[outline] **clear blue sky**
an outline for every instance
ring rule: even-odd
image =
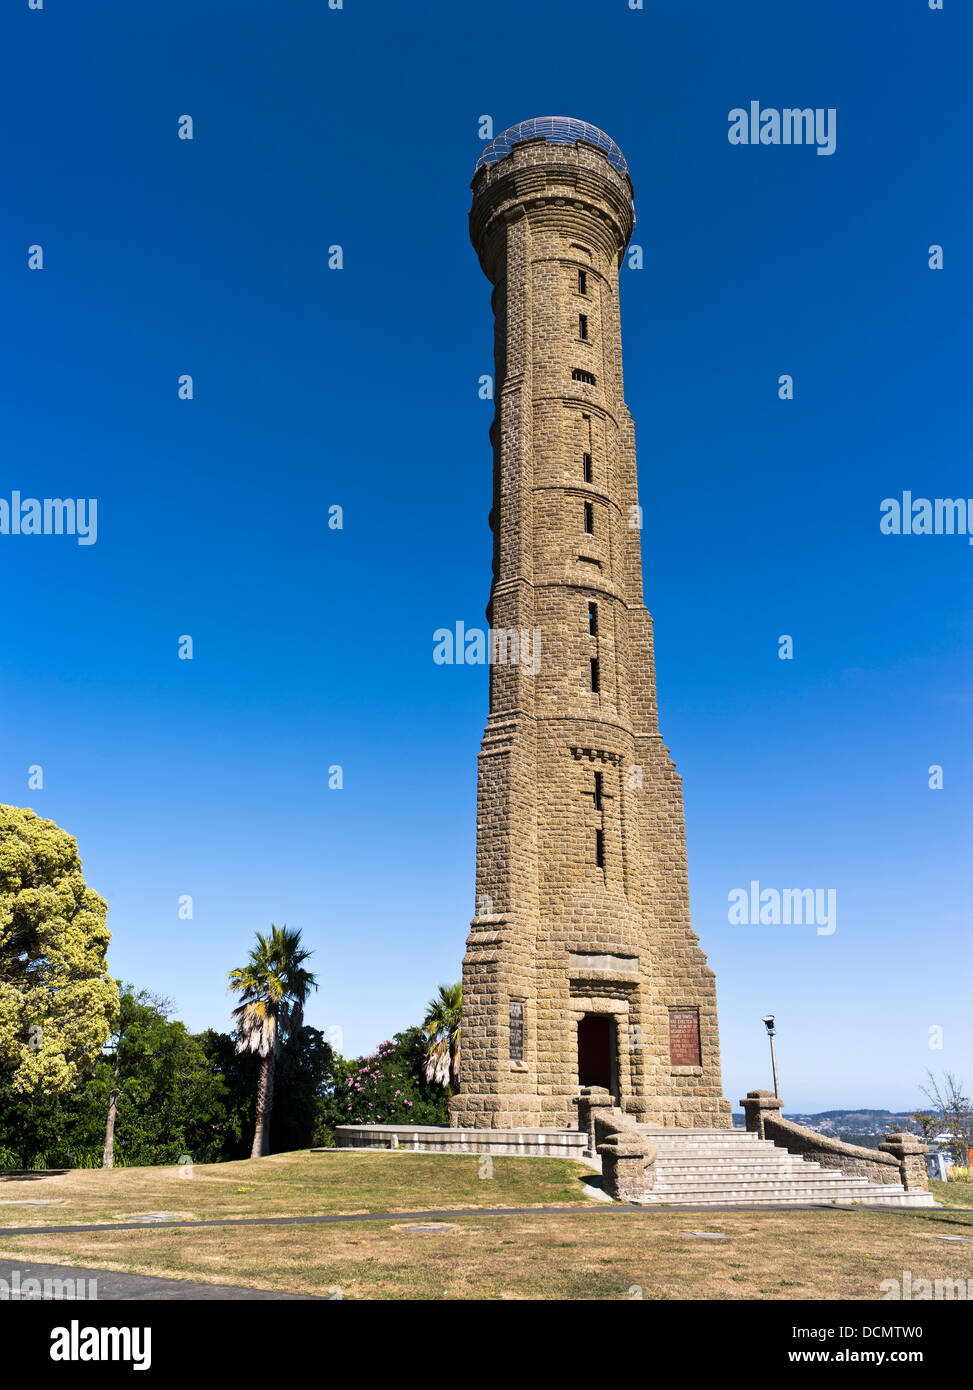
[[[777,1013],[783,1096],[788,1109],[915,1105],[926,1066],[973,1078],[969,999],[973,552],[965,537],[885,537],[877,527],[885,496],[970,496],[970,7],[953,0],[938,14],[923,0],[660,3],[413,4],[139,0],[9,3],[0,21],[5,194],[1,245],[4,452],[0,495],[98,497],[99,541],[0,535],[5,657],[0,692],[0,798],[50,816],[78,838],[88,880],[110,902],[112,972],[170,996],[191,1027],[229,1027],[225,976],[271,919],[304,930],[321,984],[307,1016],[357,1054],[416,1020],[439,982],[458,978],[473,898],[475,765],[486,712],[486,669],[433,664],[433,629],[482,623],[490,576],[490,404],[477,399],[477,377],[492,370],[490,291],[467,239],[467,211],[481,114],[501,129],[533,115],[573,114],[608,131],[632,168],[645,269],[621,275],[627,394],[637,425],[647,603],[655,617],[662,732],[684,779],[694,924],[718,976],[726,1096],[769,1083],[762,1013]],[[756,99],[766,106],[836,107],[837,151],[729,145],[727,112]],[[726,895],[754,878],[763,886],[836,888],[838,928],[730,926]],[[27,246],[44,245],[44,271],[27,271]],[[779,374],[794,374],[795,400],[777,400]],[[177,400],[179,374],[194,375],[195,400]],[[929,244],[945,246],[944,271],[927,269]],[[177,660],[179,635],[194,636],[195,660]],[[795,660],[778,660],[777,638],[794,636]],[[329,505],[344,507],[344,531],[327,529]],[[44,790],[28,790],[29,765],[44,766]],[[188,112],[196,138],[177,140],[177,119]],[[338,243],[346,267],[328,270],[327,246]],[[944,766],[943,790],[927,787],[932,763]],[[343,766],[344,789],[328,789],[330,765]],[[194,897],[193,920],[178,918],[181,894]]]

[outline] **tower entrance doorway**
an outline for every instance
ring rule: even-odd
[[[585,1014],[578,1023],[578,1073],[580,1086],[601,1086],[617,1096],[617,1055],[615,1021],[609,1014]]]

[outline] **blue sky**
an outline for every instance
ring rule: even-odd
[[[694,924],[717,974],[726,1096],[770,1083],[761,1014],[777,1014],[782,1090],[788,1109],[915,1105],[927,1066],[973,1081],[969,994],[973,552],[964,536],[881,536],[882,498],[970,496],[970,211],[967,74],[973,19],[957,0],[932,13],[924,0],[666,3],[430,5],[199,0],[192,7],[147,0],[28,9],[24,0],[0,19],[6,203],[0,222],[4,445],[0,495],[98,497],[98,541],[0,535],[5,647],[0,696],[0,800],[33,807],[77,836],[88,880],[110,902],[112,972],[170,996],[191,1027],[229,1027],[225,977],[271,920],[304,930],[321,984],[307,1020],[342,1030],[344,1051],[357,1054],[417,1020],[438,982],[457,978],[472,909],[476,754],[486,715],[486,669],[433,664],[433,629],[482,623],[490,576],[490,403],[477,399],[477,378],[492,369],[490,290],[468,241],[469,186],[484,113],[499,131],[532,115],[573,114],[608,131],[630,162],[645,268],[621,273],[626,390],[638,431],[646,600],[655,620],[662,732],[684,779]],[[750,103],[837,109],[837,151],[729,145],[728,111]],[[835,888],[838,928],[730,926],[726,895],[756,878],[762,886]],[[779,374],[794,375],[795,400],[777,399]],[[193,374],[195,399],[177,400],[179,374]],[[31,244],[44,245],[44,270],[26,269]],[[779,635],[794,636],[794,660],[778,660]],[[182,114],[194,116],[193,142],[176,139]],[[944,245],[944,270],[928,269],[930,244]],[[44,789],[28,790],[27,768],[43,765]],[[177,659],[180,635],[193,635],[194,660]],[[328,270],[330,245],[343,246],[344,269]],[[928,788],[929,765],[943,765],[943,789]]]

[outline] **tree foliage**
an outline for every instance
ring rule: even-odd
[[[333,1092],[319,1105],[319,1140],[327,1143],[336,1125],[362,1123],[441,1125],[448,1123],[447,1103],[448,1090],[426,1077],[428,1039],[422,1028],[413,1027],[380,1044],[375,1053],[342,1063],[336,1074]]]
[[[318,987],[315,978],[304,966],[312,952],[301,947],[301,932],[272,924],[270,937],[256,932],[257,946],[252,949],[248,963],[230,972],[230,989],[239,993],[242,1001],[233,1011],[237,1051],[257,1054],[262,1060],[258,1083],[254,1135],[251,1157],[261,1157],[270,1152],[270,1127],[273,1108],[277,1063],[283,1039],[299,1032],[303,1024],[303,1008],[310,990]]]
[[[437,996],[429,1003],[422,1025],[428,1036],[425,1073],[427,1080],[454,1090],[459,1084],[462,990],[461,982],[450,985],[440,985]]]
[[[101,1052],[118,1008],[118,986],[107,974],[106,952],[109,939],[106,902],[85,884],[76,841],[53,822],[29,810],[0,804],[0,1064],[9,1069],[8,1085],[14,1093],[49,1096],[68,1093]]]
[[[239,1054],[234,1037],[211,1030],[192,1035],[181,1021],[170,1019],[168,1003],[129,986],[122,990],[118,1024],[107,1048],[73,1092],[63,1095],[27,1095],[12,1089],[10,1068],[0,1070],[0,1167],[47,1167],[95,1166],[101,1163],[112,1088],[118,1086],[113,1158],[117,1165],[176,1163],[185,1155],[197,1164],[247,1157],[253,1132],[261,1058],[251,1053]],[[279,1052],[276,1095],[270,1133],[270,1149],[274,1153],[308,1147],[313,1142],[320,1104],[331,1091],[336,1058],[320,1031],[304,1027],[284,1041]]]
[[[973,1145],[973,1107],[969,1098],[963,1092],[962,1086],[955,1075],[947,1072],[940,1083],[931,1071],[927,1071],[929,1086],[921,1088],[933,1107],[938,1129],[949,1134],[948,1146],[957,1165],[967,1166]]]

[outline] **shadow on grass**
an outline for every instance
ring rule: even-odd
[[[65,1175],[70,1169],[29,1170],[5,1169],[0,1171],[0,1182],[7,1181],[27,1181],[40,1180],[51,1177]]]

